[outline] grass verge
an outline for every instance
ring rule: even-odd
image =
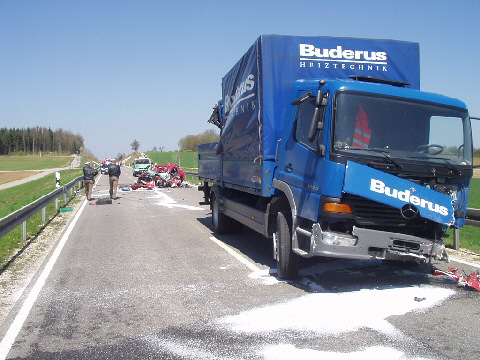
[[[459,242],[460,248],[466,249],[470,251],[475,253],[480,254],[480,228],[472,226],[465,226],[460,229],[460,238]],[[450,236],[446,238],[445,237],[444,242],[447,247],[454,248],[454,229],[449,229],[446,233]]]
[[[480,254],[480,228],[472,226],[465,226],[460,229],[460,238],[459,243],[460,247],[466,249],[475,253]],[[468,206],[470,208],[480,208],[480,179],[472,178],[470,184],[470,190]],[[453,229],[449,229],[447,233],[450,236],[444,240],[446,246],[454,248],[454,233]]]
[[[42,178],[14,187],[0,191],[0,219],[47,194],[55,190],[55,175],[51,174]],[[54,202],[46,207],[46,223],[42,222],[41,210],[27,221],[27,240],[22,240],[22,227],[19,226],[9,233],[0,238],[0,268],[3,269],[15,255],[18,252],[25,248],[44,228],[57,213]],[[61,171],[61,184],[66,184],[83,174],[80,168],[75,170],[67,170]],[[65,201],[63,196],[60,196],[58,204],[60,208],[65,206],[70,200]]]

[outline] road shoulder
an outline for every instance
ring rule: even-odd
[[[68,205],[73,208],[73,211],[65,212],[59,212],[36,237],[32,239],[28,246],[19,252],[16,257],[3,271],[0,275],[0,314],[0,328],[2,328],[11,310],[22,296],[25,290],[45,262],[55,244],[57,243],[78,211],[84,199],[83,194],[79,193]]]

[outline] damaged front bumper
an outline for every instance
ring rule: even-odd
[[[439,259],[444,259],[445,247],[442,240],[436,241],[413,236],[399,233],[394,233],[354,227],[352,235],[341,233],[322,230],[319,224],[314,224],[311,232],[301,229],[297,229],[294,238],[294,251],[298,254],[304,257],[320,256],[340,258],[359,259],[372,259],[393,260],[416,261],[425,261],[432,258]],[[298,236],[308,236],[310,239],[310,246],[308,251],[298,247]]]

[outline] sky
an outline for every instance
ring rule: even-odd
[[[131,153],[131,143],[136,139],[140,144],[139,151],[148,151],[155,147],[164,151],[177,150],[179,140],[187,135],[195,135],[216,127],[207,123],[213,106],[221,97],[221,79],[233,66],[261,34],[349,37],[400,40],[420,43],[421,89],[460,99],[466,103],[472,116],[480,116],[480,27],[478,23],[480,1],[413,0],[391,1],[366,0],[304,1],[271,0],[212,1],[112,0],[51,0],[35,1],[1,0],[0,5],[0,127],[14,128],[43,127],[67,130],[83,137],[85,147],[100,159]],[[474,147],[480,147],[480,120],[473,127]]]

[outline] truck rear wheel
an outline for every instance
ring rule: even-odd
[[[276,235],[278,243],[277,246],[277,272],[280,279],[293,280],[298,275],[299,257],[292,249],[292,234],[291,230],[292,228],[290,219],[282,212],[277,213],[277,220]]]
[[[230,223],[229,218],[220,212],[220,204],[217,198],[213,194],[211,199],[212,209],[212,219],[213,229],[214,233],[220,235],[225,234],[229,232]]]

